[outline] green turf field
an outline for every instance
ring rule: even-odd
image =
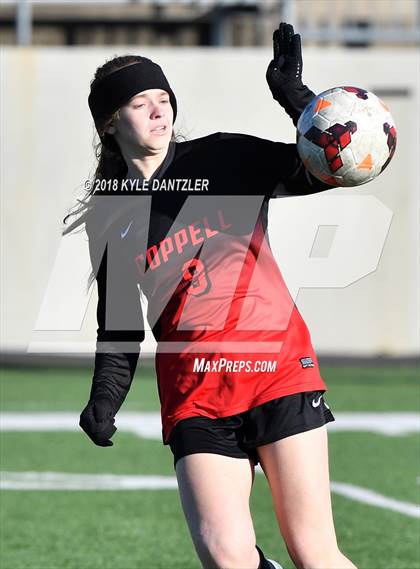
[[[31,490],[2,490],[1,495],[1,569],[198,569],[200,565],[193,549],[176,490],[93,491]],[[171,451],[159,441],[141,438],[134,434],[118,431],[114,438],[115,446],[105,449],[94,446],[82,432],[6,432],[1,432],[1,470],[8,472],[57,472],[61,473],[174,476]],[[415,504],[419,496],[419,436],[415,433],[390,436],[369,432],[331,432],[329,436],[331,481],[355,485],[401,502]],[[419,519],[387,508],[380,508],[333,493],[334,514],[340,547],[362,569],[416,569],[420,567],[419,538]],[[329,387],[326,399],[333,412],[419,412],[418,369],[404,367],[382,368],[323,368],[323,375]],[[90,371],[85,369],[27,369],[12,368],[1,371],[1,412],[80,412],[86,401],[90,384]],[[263,475],[256,475],[254,484],[251,505],[258,542],[268,556],[280,561],[286,569],[293,568],[279,534],[266,481]],[[158,396],[153,372],[146,367],[139,371],[123,411],[158,411]]]

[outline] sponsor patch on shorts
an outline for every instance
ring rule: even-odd
[[[310,357],[304,357],[299,359],[303,369],[304,368],[314,367],[314,363],[312,358]]]

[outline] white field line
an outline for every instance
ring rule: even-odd
[[[0,488],[4,490],[58,490],[62,491],[77,490],[87,491],[106,490],[149,490],[178,489],[176,477],[148,475],[74,474],[55,472],[0,472]],[[353,500],[373,506],[394,511],[410,517],[420,518],[420,509],[417,505],[387,497],[368,489],[349,484],[331,481],[331,491]],[[262,474],[262,469],[258,466],[255,472]]]
[[[127,490],[135,490],[178,489],[176,477],[171,476],[127,475],[99,474],[75,474],[56,472],[0,472],[0,488],[11,490]]]
[[[381,508],[390,510],[409,516],[409,517],[420,518],[420,507],[415,504],[398,500],[384,496],[374,491],[350,484],[331,481],[331,490],[336,493],[356,501],[360,502]]]
[[[391,436],[396,436],[420,432],[420,414],[413,412],[379,412],[375,413],[363,412],[347,413],[334,413],[336,421],[327,424],[328,432],[359,431],[368,432]],[[39,412],[21,413],[7,412],[0,415],[0,430],[5,431],[79,431],[79,414],[74,412]],[[116,425],[120,431],[129,432],[143,438],[161,440],[161,421],[160,414],[156,412],[134,412],[122,411],[117,416]]]
[[[53,412],[9,413],[8,412],[0,414],[0,431],[81,431],[79,424],[79,414],[74,412]],[[132,433],[143,438],[161,440],[162,434],[161,418],[159,413],[155,412],[122,412],[117,415],[116,424],[118,430]]]

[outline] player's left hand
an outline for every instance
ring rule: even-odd
[[[269,86],[274,98],[277,99],[276,95],[281,89],[282,85],[291,81],[302,82],[302,69],[303,65],[301,47],[301,39],[299,34],[295,34],[293,26],[282,21],[273,34],[273,46],[274,54],[266,73],[266,78]]]
[[[291,117],[295,126],[296,126],[300,116],[308,103],[312,101],[315,95],[302,81],[302,69],[303,67],[300,35],[295,33],[292,25],[282,22],[274,32],[273,37],[274,56],[268,67],[266,74],[266,78],[273,97],[285,110],[287,114]]]

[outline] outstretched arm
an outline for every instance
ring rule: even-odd
[[[274,53],[273,58],[268,67],[266,74],[266,78],[274,99],[283,107],[296,126],[300,116],[307,104],[316,96],[302,81],[302,72],[303,66],[300,35],[295,33],[292,25],[282,22],[273,34],[273,45]]]
[[[212,150],[215,160],[225,173],[224,178],[228,186],[229,175],[233,172],[235,177],[232,181],[233,186],[237,181],[238,173],[241,173],[242,184],[241,185],[243,193],[255,195],[263,194],[270,198],[305,195],[312,194],[332,189],[334,187],[321,181],[312,175],[305,167],[299,155],[296,144],[290,143],[277,142],[239,133],[228,133],[218,132],[217,137],[217,152]]]

